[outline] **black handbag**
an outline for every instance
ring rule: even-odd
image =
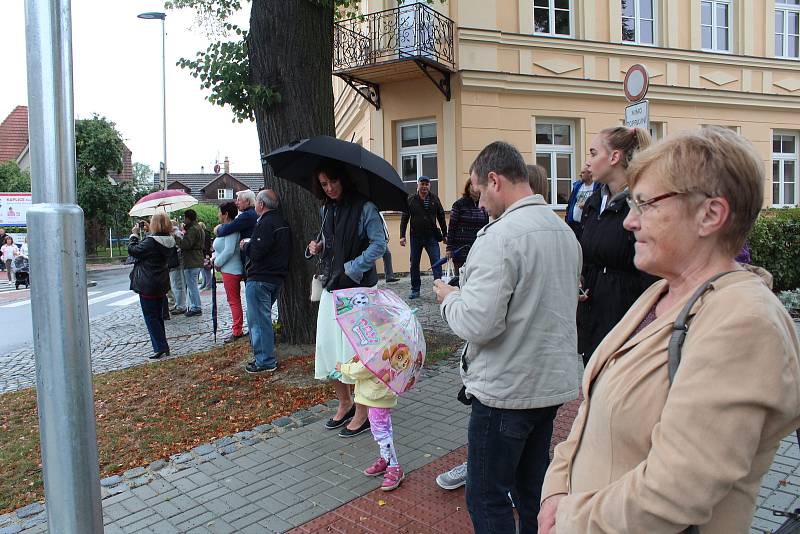
[[[682,347],[688,332],[688,321],[690,312],[696,301],[708,291],[716,280],[735,271],[730,271],[715,275],[698,288],[678,315],[673,325],[673,331],[668,346],[668,371],[669,385],[671,386],[680,363]],[[793,512],[773,510],[773,514],[777,516],[784,516],[790,518],[773,534],[800,534],[800,507]],[[699,526],[692,525],[683,532],[690,534],[699,534]],[[796,429],[796,436],[800,445],[800,429]]]

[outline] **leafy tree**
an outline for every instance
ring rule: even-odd
[[[104,241],[108,227],[123,228],[130,222],[127,213],[134,201],[134,190],[128,183],[116,184],[107,177],[111,171],[121,172],[123,163],[123,140],[114,123],[103,117],[95,115],[90,119],[79,120],[75,121],[76,150],[77,190],[78,203],[84,211],[86,223],[86,239],[87,251],[94,252],[100,242]]]
[[[255,120],[262,155],[294,140],[324,134],[335,136],[331,75],[334,22],[337,17],[345,18],[357,16],[361,0],[252,0],[249,31],[229,21],[242,7],[241,0],[171,0],[166,2],[167,9],[192,8],[212,41],[205,51],[198,52],[194,59],[181,59],[178,64],[200,80],[202,89],[210,91],[207,98],[212,104],[230,107],[235,121]],[[316,265],[304,259],[303,252],[308,241],[320,228],[318,204],[305,189],[274,177],[270,168],[264,166],[264,185],[273,189],[280,195],[282,210],[292,228],[294,240],[289,272],[279,303],[287,340],[291,343],[311,343],[314,338],[316,312],[308,299],[310,280]]]
[[[31,178],[28,170],[21,170],[16,162],[12,161],[8,161],[0,165],[0,191],[5,192],[31,192]]]
[[[154,172],[150,166],[146,164],[138,162],[134,162],[132,166],[133,180],[133,186],[138,195],[142,196],[157,189],[153,182]]]

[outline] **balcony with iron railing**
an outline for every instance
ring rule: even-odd
[[[455,71],[454,46],[454,25],[453,21],[425,4],[415,3],[338,22],[334,29],[334,45],[333,74],[339,76],[356,89],[375,106],[379,107],[379,83],[410,78],[421,73],[428,77],[449,100],[450,94],[449,80],[451,72]]]

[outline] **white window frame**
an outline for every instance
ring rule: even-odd
[[[795,149],[794,153],[775,152],[773,147],[770,169],[771,194],[774,189],[775,179],[772,172],[772,167],[775,161],[781,162],[779,169],[779,177],[778,181],[779,187],[779,192],[778,199],[772,198],[772,207],[778,207],[797,206],[799,201],[798,196],[800,192],[800,186],[797,185],[800,178],[800,171],[798,153],[800,149],[800,136],[797,131],[789,131],[773,130],[772,140],[774,145],[774,140],[776,136],[790,136],[794,138],[794,145]],[[784,202],[784,194],[785,178],[784,173],[785,167],[782,163],[786,161],[790,161],[794,162],[795,173],[794,180],[794,203],[788,203]]]
[[[649,123],[649,127],[648,131],[651,136],[652,142],[658,141],[662,139],[666,136],[666,122],[652,121]]]
[[[404,156],[416,156],[416,161],[417,175],[415,180],[422,176],[423,168],[422,162],[423,156],[433,154],[437,156],[437,178],[430,177],[433,191],[433,184],[436,183],[436,190],[438,195],[439,180],[438,173],[438,139],[439,135],[437,122],[435,118],[425,119],[402,122],[397,124],[396,141],[398,149],[398,172],[404,184],[408,184],[413,182],[404,180],[402,164]],[[402,147],[402,129],[411,126],[419,126],[433,124],[436,131],[437,144],[420,145],[412,147]]]
[[[798,45],[797,56],[788,56],[788,43],[790,34],[788,33],[788,25],[789,13],[796,13],[800,18],[800,5],[788,4],[777,0],[775,4],[775,15],[782,14],[783,20],[783,32],[778,32],[777,26],[775,29],[775,38],[779,35],[783,35],[783,46],[781,50],[775,50],[775,56],[779,58],[786,59],[800,60],[800,47]],[[793,36],[797,34],[791,34]]]
[[[217,199],[220,200],[232,200],[234,197],[233,193],[233,189],[223,188],[225,189],[219,188],[217,190],[218,195]]]
[[[653,43],[643,42],[641,39],[641,33],[640,28],[642,20],[652,20],[650,19],[642,19],[639,10],[639,0],[632,0],[634,3],[634,26],[635,40],[625,40],[623,35],[622,43],[646,46],[655,46],[658,42],[658,0],[652,0],[652,7],[653,39]],[[623,13],[621,19],[628,18]]]
[[[557,10],[555,7],[555,0],[549,0],[549,4],[547,8],[536,6],[534,1],[532,2],[533,8],[532,18],[533,28],[533,35],[561,38],[574,38],[575,34],[574,25],[575,17],[574,0],[569,0],[568,10],[569,16],[569,34],[561,34],[555,33],[555,13]],[[548,9],[550,32],[536,32],[535,15],[537,9]],[[558,9],[558,11],[563,11],[563,9]]]
[[[551,208],[562,210],[567,208],[568,203],[560,204],[554,201],[557,199],[557,188],[558,180],[555,172],[557,164],[557,155],[562,154],[570,154],[570,166],[573,176],[570,176],[570,186],[572,186],[577,176],[575,164],[576,140],[576,121],[560,118],[540,118],[536,117],[533,134],[535,149],[534,158],[534,162],[538,164],[538,155],[541,153],[546,153],[551,155],[551,168],[547,170],[549,177],[549,193],[548,204]],[[536,129],[543,124],[563,126],[568,126],[570,129],[570,145],[549,145],[536,143]]]
[[[701,0],[701,47],[702,47],[702,27],[711,27],[711,36],[712,40],[710,48],[702,48],[702,50],[711,52],[722,53],[732,53],[734,34],[733,30],[734,20],[734,9],[733,0]],[[717,5],[728,5],[728,15],[727,26],[720,25],[717,19]],[[728,40],[728,49],[723,49],[719,47],[717,36],[717,30],[722,28],[727,28]],[[702,19],[702,3],[711,3],[711,25],[703,24]]]

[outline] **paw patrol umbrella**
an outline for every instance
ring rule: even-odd
[[[357,357],[371,373],[381,380],[395,393],[402,394],[410,389],[417,380],[425,359],[426,347],[423,332],[415,312],[393,291],[386,289],[352,288],[333,291],[336,319],[345,336],[353,347]]]

